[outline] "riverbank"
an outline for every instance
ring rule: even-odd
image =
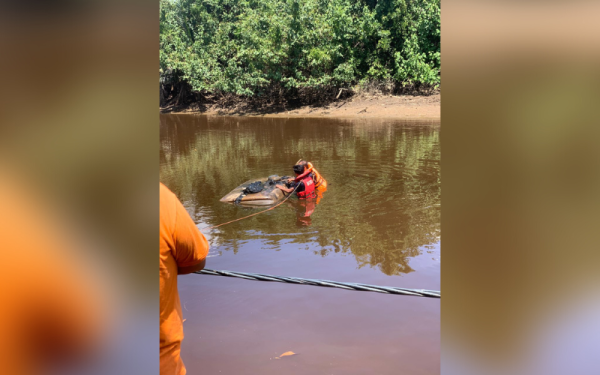
[[[193,113],[209,115],[243,116],[278,117],[327,118],[370,118],[439,120],[441,99],[439,93],[426,96],[401,95],[397,96],[387,95],[358,95],[345,99],[321,105],[315,105],[295,107],[277,106],[267,106],[258,108],[242,103],[225,107],[216,104],[212,105],[199,104],[195,103],[187,106],[171,106],[161,107],[161,113]]]

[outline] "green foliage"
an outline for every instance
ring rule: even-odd
[[[349,87],[361,81],[394,80],[399,85],[419,87],[433,87],[439,85],[440,57],[440,0],[177,0],[160,0],[160,67],[161,81],[186,81],[195,92],[231,93],[248,96],[266,94],[275,88],[289,92],[308,88]]]

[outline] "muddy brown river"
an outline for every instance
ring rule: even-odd
[[[247,219],[204,232],[210,244],[207,268],[424,289],[440,290],[440,215],[441,205],[439,123],[381,120],[294,119],[160,114],[160,180],[179,197],[199,228],[220,224],[265,209],[238,206],[220,202],[220,198],[245,180],[272,175],[293,175],[292,166],[300,158],[310,160],[328,182],[328,188],[318,202],[307,202],[292,198],[273,210]],[[434,299],[265,282],[193,274],[179,277],[179,287],[184,319],[185,338],[182,345],[182,356],[189,374],[440,374],[440,300]],[[288,350],[298,355],[275,359]]]

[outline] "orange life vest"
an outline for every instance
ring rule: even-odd
[[[309,173],[313,173],[313,178],[315,186],[315,188],[320,189],[326,189],[327,185],[326,181],[320,174],[312,164],[312,163],[308,162],[306,170],[302,174],[297,177],[296,176],[295,182],[298,182],[305,178]]]

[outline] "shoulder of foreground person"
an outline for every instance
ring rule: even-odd
[[[199,230],[183,205],[175,195],[165,186],[161,182],[161,199],[169,200],[168,205],[173,204],[175,211],[175,218],[174,227],[172,233],[174,246],[171,250],[173,256],[178,266],[178,274],[185,274],[197,271],[204,268],[206,258],[209,248],[207,240]]]

